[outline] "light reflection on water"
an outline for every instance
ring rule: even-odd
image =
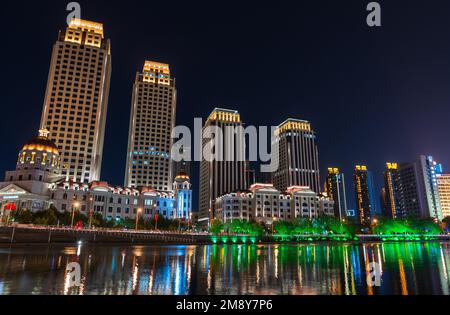
[[[171,246],[40,246],[0,248],[0,294],[15,294],[142,295],[235,294],[256,294],[261,295],[284,294],[339,294],[343,295],[368,294],[450,294],[450,243],[431,242],[427,243],[395,243],[355,245],[351,244],[341,245],[318,244],[304,245],[255,245]],[[71,262],[78,262],[81,266],[81,286],[77,288],[68,288],[69,280],[64,268]],[[382,273],[381,287],[367,287],[366,278],[370,272],[369,263],[378,262]]]

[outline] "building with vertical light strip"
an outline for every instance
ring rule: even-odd
[[[450,217],[450,174],[445,174],[439,173],[438,175],[437,173],[437,178],[438,188],[441,206],[442,211],[442,215],[444,218],[449,217]]]
[[[347,205],[345,183],[345,178],[344,174],[340,172],[339,168],[336,168],[328,168],[328,172],[325,186],[327,197],[334,201],[334,216],[342,220],[347,217]]]
[[[320,193],[320,177],[318,155],[317,142],[316,135],[308,121],[293,119],[288,119],[277,128],[275,132],[275,136],[279,149],[278,154],[274,154],[273,158],[278,160],[279,169],[272,173],[272,177],[273,183],[277,189],[283,192],[289,187],[296,186],[306,186],[311,188],[315,193]]]
[[[394,219],[398,218],[399,204],[399,197],[398,190],[399,180],[398,163],[392,163],[388,162],[386,165],[386,169],[384,173],[384,186],[382,198],[382,206],[383,214],[388,217]]]
[[[418,172],[418,186],[420,197],[422,201],[421,212],[421,216],[424,218],[434,218],[440,220],[444,219],[443,218],[441,206],[438,189],[437,176],[437,171],[438,165],[436,161],[430,156],[421,155],[418,158],[416,163]]]
[[[371,172],[363,165],[357,165],[355,168],[354,178],[354,182],[356,199],[357,211],[357,215],[359,219],[360,224],[367,226],[371,224],[371,220],[377,213],[373,179]]]
[[[128,148],[125,181],[125,187],[137,187],[148,186],[160,191],[169,191],[172,187],[172,176],[173,168],[171,156],[172,141],[171,133],[175,125],[177,91],[174,78],[172,77],[169,65],[152,61],[146,61],[142,71],[137,73],[133,88],[129,132]]]
[[[203,156],[200,166],[199,222],[203,222],[211,220],[214,216],[214,210],[215,202],[218,197],[228,193],[247,189],[246,176],[246,172],[247,162],[243,159],[238,158],[237,152],[241,152],[245,153],[245,139],[239,137],[239,135],[234,133],[231,135],[226,132],[226,127],[243,127],[240,114],[235,110],[215,108],[203,126],[203,139],[202,147],[212,140],[205,133],[208,127],[218,127],[223,132],[223,144],[218,143],[219,147],[215,148],[216,152],[222,152],[223,160],[212,159],[208,160]],[[226,159],[231,156],[233,159]]]
[[[86,183],[100,179],[104,140],[111,72],[111,54],[110,41],[104,38],[103,24],[77,19],[73,19],[65,31],[60,31],[58,39],[54,44],[41,122],[41,129],[46,129],[50,131],[49,138],[56,144],[61,155],[62,163],[62,173],[68,180]]]

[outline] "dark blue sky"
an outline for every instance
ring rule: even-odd
[[[366,6],[369,0],[272,2],[267,4],[257,1],[209,1],[166,1],[162,4],[155,1],[81,1],[83,18],[103,22],[106,32],[112,43],[113,69],[103,165],[103,179],[115,184],[123,184],[132,85],[136,71],[141,69],[145,59],[169,63],[177,80],[178,96],[178,124],[192,126],[194,117],[206,117],[215,106],[239,109],[245,123],[257,125],[275,125],[290,117],[310,120],[319,137],[319,158],[323,171],[330,165],[341,167],[346,172],[349,204],[354,207],[354,196],[351,181],[353,166],[357,163],[366,163],[373,172],[379,190],[385,161],[412,161],[420,154],[431,154],[446,167],[450,165],[450,148],[448,138],[450,134],[450,4],[445,0],[416,1],[406,0],[382,1],[382,28],[372,29],[366,25]],[[0,172],[14,168],[18,150],[25,141],[36,134],[39,125],[52,47],[59,30],[65,27],[67,1],[9,1],[0,7],[0,27],[2,31],[1,70],[0,76],[3,144],[0,148]],[[195,198],[198,186],[197,168],[194,169]]]

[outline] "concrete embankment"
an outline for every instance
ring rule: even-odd
[[[209,235],[197,235],[173,233],[174,234],[166,233],[156,233],[125,231],[80,230],[62,229],[44,229],[22,228],[0,227],[0,244],[28,244],[51,243],[67,243],[67,244],[80,242],[95,243],[113,243],[136,244],[205,244],[209,242]]]

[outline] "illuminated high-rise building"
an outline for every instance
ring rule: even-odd
[[[443,218],[440,200],[439,196],[437,179],[437,175],[436,171],[439,166],[432,156],[421,155],[417,160],[418,184],[421,202],[421,216],[424,218],[434,218],[440,220],[444,219]]]
[[[362,165],[355,166],[354,181],[356,199],[357,211],[357,215],[361,224],[366,226],[371,224],[371,220],[377,213],[377,205],[375,197],[373,178],[371,173],[366,166]]]
[[[417,217],[421,217],[422,198],[420,197],[418,181],[419,176],[418,172],[418,168],[416,163],[399,163],[397,171],[398,179],[397,190],[398,206],[396,212],[396,218]]]
[[[202,147],[205,148],[207,144],[211,142],[210,130],[217,128],[221,130],[223,135],[222,143],[217,140],[214,150],[217,155],[213,158],[207,158],[203,156],[200,166],[200,194],[199,221],[203,222],[214,218],[214,207],[216,199],[222,195],[240,190],[245,190],[249,188],[246,182],[246,174],[247,162],[245,159],[245,138],[238,133],[231,133],[226,131],[228,127],[243,127],[240,114],[235,110],[215,108],[205,123],[203,130],[203,143]]]
[[[125,179],[125,186],[132,187],[148,186],[161,191],[169,191],[172,186],[172,178],[173,167],[171,155],[172,142],[171,133],[175,126],[176,104],[177,91],[175,85],[175,80],[171,75],[169,65],[151,61],[146,61],[142,72],[137,73],[133,88],[129,132],[128,149]]]
[[[347,205],[345,183],[345,178],[344,174],[340,172],[339,168],[328,168],[328,172],[325,185],[325,189],[328,197],[334,201],[334,214],[335,218],[344,219],[347,217]]]
[[[279,125],[275,132],[275,137],[279,150],[278,154],[273,153],[273,157],[276,166],[278,162],[278,169],[272,173],[273,183],[277,189],[283,192],[289,187],[296,186],[307,186],[316,193],[320,193],[320,178],[317,143],[316,135],[308,121],[293,119],[289,119]]]
[[[439,173],[438,172],[437,177],[438,188],[443,218],[450,217],[450,174],[445,174]]]
[[[398,218],[399,204],[398,188],[399,180],[398,163],[386,163],[386,169],[384,173],[384,186],[382,192],[382,214],[390,218]]]
[[[100,179],[108,101],[110,85],[111,67],[111,54],[110,41],[104,38],[103,24],[77,19],[73,19],[65,31],[60,31],[58,39],[54,44],[40,127],[50,131],[49,138],[56,143],[62,159],[62,171],[67,180],[78,182],[91,182]]]

